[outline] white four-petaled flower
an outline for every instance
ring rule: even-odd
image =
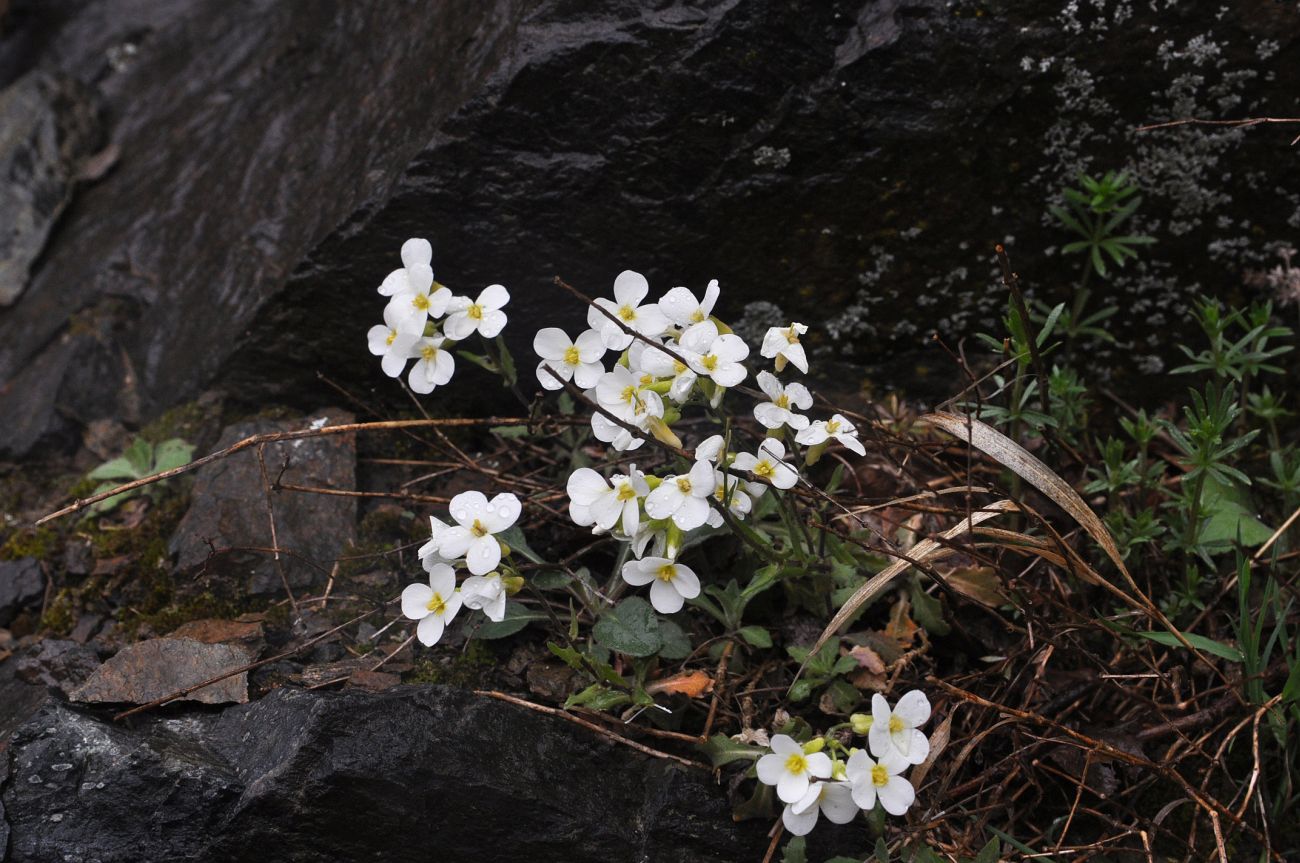
[[[485,575],[471,575],[462,583],[460,591],[465,607],[482,611],[491,621],[498,622],[504,620],[507,592],[500,572],[493,571]]]
[[[402,339],[401,322],[391,302],[383,311],[384,324],[373,326],[367,333],[369,351],[374,355],[381,357],[381,367],[385,374],[393,378],[400,377],[410,356],[410,349],[419,334],[410,334],[407,339]]]
[[[663,314],[673,323],[681,327],[685,328],[709,319],[720,293],[719,282],[715,279],[710,281],[705,291],[703,300],[697,300],[693,293],[685,287],[673,287],[659,301],[658,305]]]
[[[433,282],[433,273],[431,269],[432,248],[427,239],[411,238],[404,242],[401,248],[400,255],[403,262],[403,268],[392,271],[383,281],[378,291],[381,295],[390,297],[419,285],[427,285]]]
[[[756,405],[753,410],[753,414],[760,424],[769,429],[779,429],[785,424],[797,431],[808,427],[809,419],[801,414],[795,413],[794,409],[807,410],[812,406],[813,400],[811,393],[803,384],[795,382],[783,386],[775,376],[766,371],[760,371],[755,378],[760,388],[769,400]]]
[[[486,287],[475,300],[465,297],[452,297],[446,307],[449,315],[442,326],[447,337],[456,341],[464,340],[476,331],[485,338],[492,338],[498,335],[507,323],[507,316],[500,310],[510,299],[508,291],[500,283]]]
[[[450,565],[436,564],[429,569],[428,584],[416,583],[408,585],[401,594],[401,608],[405,617],[418,621],[417,636],[420,642],[426,646],[432,646],[440,639],[446,626],[453,618],[461,606],[462,598],[456,590],[455,571]]]
[[[782,460],[785,454],[785,448],[782,442],[773,438],[765,438],[759,445],[757,454],[745,453],[737,454],[733,463],[735,469],[748,471],[764,482],[751,482],[748,487],[751,495],[759,496],[765,491],[768,483],[781,490],[792,488],[798,481],[799,477],[797,470]]]
[[[551,327],[538,330],[533,343],[534,350],[542,359],[537,368],[537,378],[545,390],[558,390],[563,388],[563,381],[573,380],[578,387],[585,390],[594,387],[605,370],[601,362],[606,349],[599,333],[594,330],[588,330],[580,334],[576,340],[571,340],[562,329]],[[542,366],[547,367],[559,375],[559,381]]]
[[[720,334],[716,324],[709,319],[690,327],[682,333],[679,344],[683,358],[687,360],[697,374],[708,377],[716,384],[723,387],[734,387],[743,381],[747,372],[741,361],[748,356],[749,348],[743,340],[733,334]]]
[[[579,526],[595,525],[606,532],[618,524],[626,536],[635,536],[639,525],[639,503],[650,491],[643,474],[632,465],[627,475],[616,474],[608,483],[595,469],[579,468],[572,473],[566,484],[567,491],[571,500],[570,515]]]
[[[710,509],[708,501],[715,489],[715,470],[712,464],[706,461],[696,461],[688,474],[667,477],[645,498],[645,511],[650,518],[658,520],[671,518],[674,524],[683,531],[695,529],[706,523]]]
[[[787,804],[782,814],[782,824],[793,834],[799,836],[807,835],[816,824],[819,814],[824,814],[832,823],[847,824],[858,814],[858,807],[852,795],[852,789],[847,782],[831,781],[812,783],[802,797],[796,802]]]
[[[871,811],[878,800],[887,812],[895,816],[903,815],[915,800],[915,792],[909,781],[900,775],[908,766],[908,762],[893,754],[887,755],[877,762],[864,751],[858,749],[850,755],[846,767],[846,776],[852,787],[852,801],[863,810]]]
[[[619,274],[614,283],[614,301],[602,297],[594,300],[595,305],[609,312],[625,326],[645,336],[653,338],[663,334],[670,323],[656,303],[641,304],[649,291],[648,281],[639,273],[628,270]],[[599,331],[607,348],[619,351],[625,350],[633,341],[633,336],[596,308],[588,308],[588,325]]]
[[[799,338],[808,331],[808,327],[800,323],[793,323],[788,327],[772,327],[766,332],[760,351],[762,357],[775,359],[776,370],[781,372],[787,360],[805,374],[808,370],[807,355]]]
[[[412,391],[422,394],[428,394],[436,388],[449,382],[454,373],[455,364],[451,353],[442,347],[447,340],[439,336],[421,337],[415,338],[404,334],[398,336],[395,345],[408,344],[407,353],[409,357],[417,360],[408,376],[408,383]]]
[[[859,439],[856,427],[838,412],[829,420],[821,420],[813,422],[796,434],[796,442],[811,446],[823,443],[833,438],[847,448],[859,455],[865,455],[865,449]]]
[[[770,748],[773,752],[758,759],[756,767],[759,780],[765,784],[775,786],[778,798],[786,803],[799,803],[807,793],[812,780],[830,778],[832,771],[832,762],[824,752],[806,753],[801,745],[788,735],[779,734],[772,737]]]
[[[629,585],[638,586],[650,584],[650,600],[654,609],[664,614],[676,613],[684,606],[684,600],[696,597],[700,592],[700,583],[697,576],[690,568],[664,557],[646,557],[639,560],[629,561],[622,566],[621,576]]]
[[[457,524],[443,531],[437,550],[443,558],[454,560],[464,556],[468,570],[475,575],[485,575],[497,567],[502,555],[500,541],[493,535],[511,527],[521,514],[521,503],[515,495],[508,493],[497,494],[490,502],[482,492],[467,491],[453,497],[450,504],[450,514]]]
[[[930,718],[931,708],[927,697],[919,690],[911,690],[903,695],[895,707],[891,709],[886,699],[877,692],[872,699],[872,724],[868,734],[868,740],[872,754],[882,761],[898,758],[907,764],[917,765],[924,762],[929,752],[929,741],[918,728]]]

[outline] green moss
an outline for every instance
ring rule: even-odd
[[[140,429],[139,436],[156,445],[170,439],[177,438],[192,442],[200,438],[215,423],[212,410],[196,401],[191,401],[168,410],[157,418]]]
[[[471,640],[463,652],[458,654],[436,654],[417,661],[415,668],[404,675],[404,682],[444,684],[461,688],[474,688],[482,685],[488,672],[497,665],[497,659],[492,648],[485,641]]]
[[[65,636],[69,634],[75,626],[77,619],[76,611],[79,603],[73,591],[69,588],[63,588],[55,596],[46,609],[40,620],[40,625],[43,630],[47,630],[56,635]]]
[[[0,560],[15,560],[25,558],[34,558],[40,560],[48,560],[61,549],[61,545],[58,533],[50,527],[41,526],[36,528],[23,528],[12,533],[0,547]]]

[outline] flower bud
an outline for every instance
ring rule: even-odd
[[[682,442],[662,419],[651,416],[648,421],[648,428],[651,433],[656,439],[675,447],[681,448]]]
[[[827,743],[823,737],[816,737],[804,744],[802,748],[805,754],[813,754],[821,751]]]
[[[808,448],[805,457],[805,464],[812,467],[821,457],[826,450],[830,439],[814,445]]]
[[[868,734],[873,723],[873,717],[869,714],[855,713],[850,716],[850,722],[855,733],[866,736]]]
[[[519,593],[522,589],[524,585],[524,580],[522,576],[514,575],[505,577],[502,580],[508,595],[513,596]]]

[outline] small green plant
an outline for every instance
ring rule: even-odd
[[[88,474],[88,479],[101,481],[94,491],[96,495],[113,489],[123,484],[185,465],[191,460],[194,446],[178,438],[169,439],[155,445],[138,436],[122,455],[99,466]],[[88,509],[89,514],[102,514],[110,511],[126,501],[143,493],[155,495],[163,489],[158,483],[123,492],[99,502]]]

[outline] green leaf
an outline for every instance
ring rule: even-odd
[[[998,863],[1001,855],[1001,845],[998,839],[995,837],[988,842],[981,850],[974,859],[973,863]]]
[[[774,645],[771,636],[767,629],[761,626],[753,625],[743,627],[737,632],[744,641],[754,647],[761,648],[770,648]]]
[[[546,590],[560,588],[570,583],[574,579],[569,574],[561,570],[546,570],[532,574],[528,579],[535,588],[542,590]]]
[[[515,634],[524,628],[529,622],[548,620],[549,616],[543,612],[530,609],[518,602],[508,599],[502,621],[487,621],[475,627],[475,620],[467,621],[466,634],[472,633],[474,638],[488,640],[500,638]]]
[[[518,525],[513,525],[507,529],[496,534],[499,540],[505,543],[516,553],[533,563],[540,564],[547,562],[529,547],[521,530]]]
[[[188,464],[192,458],[194,446],[177,437],[161,442],[154,451],[154,463],[152,467],[153,472],[164,472]]]
[[[495,374],[499,373],[499,369],[491,360],[484,356],[467,351],[457,349],[456,354],[463,359],[486,370],[491,373]]]
[[[889,851],[888,846],[883,837],[879,837],[876,841],[873,852],[876,863],[891,863],[892,856]]]
[[[806,843],[804,838],[800,836],[795,836],[790,839],[784,848],[781,863],[807,863],[806,850]]]
[[[712,766],[717,768],[738,760],[756,760],[766,753],[764,749],[753,745],[738,742],[723,734],[714,734],[707,742],[698,745],[699,750],[708,757]]]
[[[137,478],[145,477],[151,473],[154,461],[154,453],[152,445],[141,438],[136,438],[124,454]]]
[[[692,652],[692,645],[688,636],[676,622],[669,620],[659,620],[658,625],[663,645],[659,651],[659,655],[664,659],[673,660],[685,659]]]
[[[498,335],[495,341],[500,361],[501,373],[507,386],[513,386],[517,380],[517,375],[516,368],[513,357],[506,344],[502,336]]]
[[[1240,663],[1244,659],[1239,649],[1207,637],[1191,633],[1182,633],[1189,644],[1196,648],[1228,660]],[[1133,634],[1169,647],[1182,647],[1183,645],[1173,633],[1165,631],[1133,631]]]
[[[131,462],[124,456],[111,460],[97,467],[88,474],[88,478],[94,480],[129,480],[138,479],[147,474],[137,474]],[[110,488],[122,483],[113,483]]]
[[[812,685],[808,678],[804,677],[796,681],[791,687],[789,691],[788,696],[792,702],[801,702],[807,700],[812,691]]]
[[[528,430],[526,425],[510,425],[508,426],[495,426],[490,428],[490,432],[504,439],[517,439],[526,437]]]
[[[599,711],[608,709],[630,703],[632,698],[626,693],[612,690],[602,684],[597,683],[589,686],[580,692],[570,695],[563,704],[565,709],[575,706],[583,706]]]
[[[1211,476],[1207,476],[1202,495],[1202,506],[1209,516],[1198,534],[1199,543],[1208,546],[1220,546],[1233,545],[1239,540],[1245,548],[1259,546],[1270,538],[1273,532],[1250,512],[1250,496],[1240,488],[1229,483],[1223,483]]]
[[[592,635],[597,642],[610,649],[634,657],[647,657],[656,654],[664,645],[658,622],[650,605],[646,600],[635,596],[622,600],[616,608],[602,616],[593,627]]]
[[[951,627],[942,617],[942,605],[938,599],[927,594],[922,588],[918,578],[914,577],[909,582],[909,594],[912,606],[914,620],[932,636],[943,636],[950,633]]]

